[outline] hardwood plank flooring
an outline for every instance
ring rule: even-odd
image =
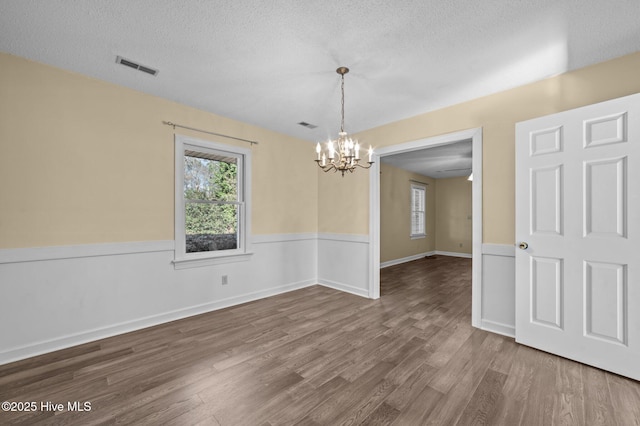
[[[56,425],[141,424],[240,426],[313,425],[640,425],[640,383],[520,345],[512,339],[473,328],[470,324],[471,294],[471,260],[438,256],[382,269],[381,299],[374,301],[316,286],[28,359],[0,367],[0,401],[36,402],[38,409],[32,412],[0,412],[0,424]],[[91,411],[68,411],[68,401],[91,402]],[[64,403],[63,411],[42,411],[41,402]]]

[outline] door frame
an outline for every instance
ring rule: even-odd
[[[482,150],[482,127],[435,136],[377,149],[374,153],[372,160],[375,161],[370,170],[369,201],[369,280],[368,297],[377,300],[380,296],[380,161],[381,157],[449,144],[469,139],[472,141],[472,171],[473,175],[472,190],[472,326],[481,327],[482,263]]]

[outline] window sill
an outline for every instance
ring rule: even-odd
[[[415,235],[410,235],[410,239],[413,240],[418,239],[422,239],[426,238],[427,235],[425,234],[413,234]]]
[[[224,255],[212,257],[190,258],[177,258],[172,261],[175,269],[186,269],[199,267],[212,266],[223,264],[239,262],[244,262],[250,260],[253,253],[251,252],[246,252],[248,253]]]

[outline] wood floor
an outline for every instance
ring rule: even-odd
[[[0,412],[0,424],[49,424],[72,425],[108,424],[235,425],[447,425],[640,425],[640,383],[519,345],[511,339],[470,327],[470,260],[440,256],[382,269],[382,299],[373,301],[317,286],[41,356],[0,367],[0,401],[38,402],[37,412]],[[68,401],[91,402],[91,411],[71,412],[66,405]],[[64,403],[62,412],[41,411],[41,402]]]

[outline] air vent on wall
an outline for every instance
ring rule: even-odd
[[[315,125],[302,121],[303,122],[296,123],[304,127],[306,127],[310,129],[313,129],[318,127],[319,126]]]
[[[140,71],[151,75],[156,76],[159,71],[155,69],[142,65],[130,60],[120,57],[122,56],[117,56],[115,62],[123,65]]]

